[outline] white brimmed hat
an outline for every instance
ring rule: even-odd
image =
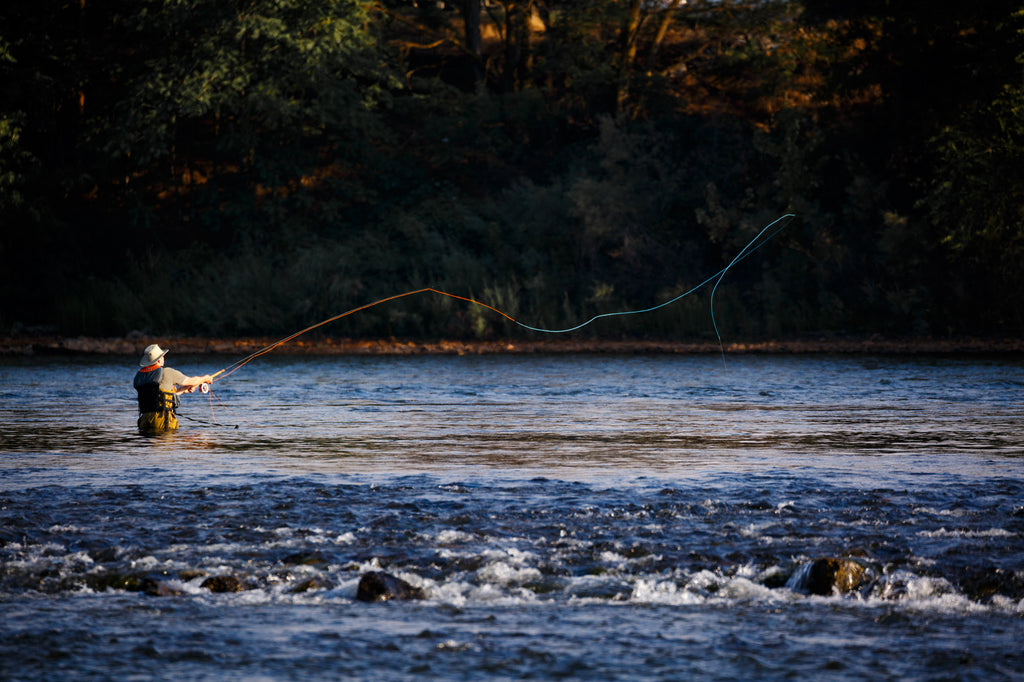
[[[156,344],[152,344],[146,348],[142,357],[139,363],[140,367],[146,367],[155,363],[168,352],[162,349]]]

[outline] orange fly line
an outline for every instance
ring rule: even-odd
[[[427,287],[387,297],[352,309],[319,322],[265,347],[222,370],[212,375],[215,379],[218,377],[225,378],[236,371],[249,362],[300,336],[325,325],[366,309],[394,300],[413,295],[430,292],[471,303],[493,311],[513,322],[519,323],[508,314],[492,306],[474,299]]]

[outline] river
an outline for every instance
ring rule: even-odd
[[[591,679],[600,680],[867,679],[1022,679],[1024,667],[1024,363],[1020,356],[709,355],[264,356],[214,385],[212,393],[183,396],[181,431],[154,438],[135,430],[134,357],[0,357],[0,680],[209,679]],[[356,599],[360,577],[385,572],[418,590],[418,599],[367,602]],[[190,374],[212,373],[227,363],[219,356],[175,356],[167,363]],[[812,577],[831,565],[855,574],[821,588]]]

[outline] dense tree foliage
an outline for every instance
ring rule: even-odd
[[[0,6],[0,329],[112,335],[129,333],[280,334],[386,296],[428,286],[478,298],[534,325],[565,328],[600,312],[647,307],[679,294],[725,266],[762,227],[786,211],[798,217],[767,246],[732,269],[715,294],[716,322],[731,339],[828,334],[1020,334],[1024,329],[1024,4],[808,0],[666,0],[460,0],[452,2],[393,0],[43,0]],[[398,300],[347,319],[333,334],[455,337],[530,334],[488,312],[443,297]],[[582,333],[606,336],[701,337],[712,333],[707,289],[647,317],[608,319]]]

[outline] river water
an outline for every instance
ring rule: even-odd
[[[1017,357],[719,356],[375,356],[310,358],[270,355],[215,384],[213,394],[183,396],[181,431],[154,439],[136,433],[132,358],[4,358],[0,365],[0,679],[619,679],[1023,679],[1024,663],[1024,360]],[[421,589],[421,599],[366,602],[355,598],[361,575],[381,571]],[[858,581],[814,586],[815,566],[841,565],[858,569]],[[190,374],[212,373],[228,362],[218,357],[175,357],[168,363]]]

